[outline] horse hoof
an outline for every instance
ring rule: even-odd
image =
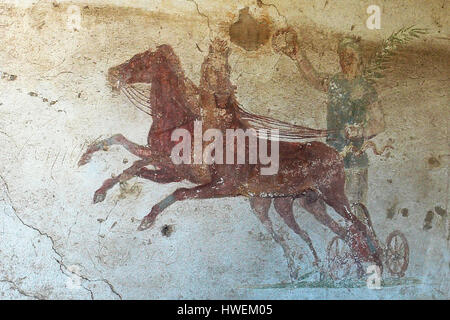
[[[326,272],[321,270],[319,273],[319,281],[324,281],[326,280],[328,276]]]
[[[290,272],[290,276],[291,282],[296,282],[299,278],[299,270],[297,269],[295,270],[291,270]]]
[[[143,231],[149,228],[153,225],[154,220],[146,216],[142,219],[141,223],[137,229],[139,231]]]
[[[96,191],[94,195],[93,202],[94,204],[104,201],[106,197],[106,193],[105,193],[102,191]]]
[[[91,160],[91,156],[90,154],[88,155],[84,154],[78,162],[78,167],[82,166],[86,164]]]

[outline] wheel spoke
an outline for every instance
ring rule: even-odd
[[[404,264],[404,259],[403,257],[399,257],[401,258],[397,259],[398,267],[398,272],[401,272],[402,268]]]
[[[401,260],[399,259],[398,258],[396,262],[397,264],[397,272],[400,272],[402,268],[402,264],[403,264]]]
[[[392,250],[390,249],[392,248],[388,248],[386,251],[388,252],[386,252],[387,260],[389,260],[389,262],[392,258],[394,254]]]
[[[339,257],[340,255],[339,244],[339,240],[336,241],[335,249],[335,253],[336,257]]]
[[[409,250],[408,243],[406,239],[402,233],[398,231],[394,231],[388,236],[386,248],[385,257],[386,265],[392,275],[400,277],[404,276],[404,272],[408,266],[409,260]]]
[[[352,261],[350,249],[347,245],[341,238],[335,237],[330,243],[329,248],[328,246],[329,272],[331,277],[336,280],[342,279],[348,275],[351,270],[352,266]]]
[[[396,259],[394,260],[393,261],[393,271],[397,273],[399,268],[398,264],[398,260]]]

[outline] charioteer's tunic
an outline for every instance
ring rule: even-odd
[[[356,126],[362,129],[367,125],[367,114],[369,105],[373,103],[378,99],[376,90],[368,81],[361,77],[357,77],[351,80],[346,79],[341,72],[332,77],[329,83],[328,94],[327,123],[327,129],[333,131],[328,134],[327,143],[341,153],[346,146],[353,145],[358,151],[364,143],[364,137],[357,137],[350,139],[346,136],[346,127],[350,125]],[[351,202],[366,202],[367,188],[368,188],[367,179],[368,158],[365,152],[359,155],[349,151],[344,158],[344,163],[346,170],[346,192]]]

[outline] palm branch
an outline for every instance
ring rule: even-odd
[[[409,27],[404,27],[393,33],[386,39],[383,42],[380,48],[375,53],[370,60],[368,64],[363,73],[363,75],[368,81],[373,82],[378,79],[384,77],[383,72],[391,66],[390,63],[397,50],[402,46],[414,39],[419,37],[424,34],[428,33],[427,29],[420,28],[416,28],[414,25]]]

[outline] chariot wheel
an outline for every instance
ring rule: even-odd
[[[348,276],[350,272],[352,267],[355,263],[350,249],[346,243],[339,236],[335,236],[330,242],[327,248],[327,254],[328,270],[329,274],[333,280],[340,280]]]
[[[408,266],[409,262],[409,246],[406,237],[399,231],[397,230],[390,233],[387,238],[386,242],[385,261],[386,266],[392,276],[400,277],[404,276]]]

